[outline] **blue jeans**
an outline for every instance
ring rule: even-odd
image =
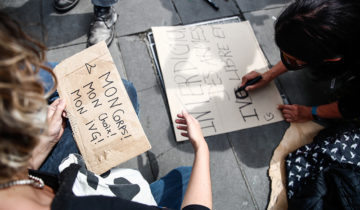
[[[154,182],[150,185],[151,191],[153,195],[155,200],[159,206],[174,209],[180,209],[187,188],[191,173],[193,167],[181,167],[174,169],[165,176]]]
[[[72,132],[69,121],[66,119],[66,126],[63,134],[59,141],[39,169],[39,171],[50,173],[57,174],[59,173],[58,168],[62,160],[70,154],[73,153],[79,154],[80,153],[78,149],[75,141],[73,137]],[[138,115],[139,109],[139,105],[137,99],[137,95],[136,90],[132,83],[126,80],[122,80],[134,108]],[[39,74],[44,86],[46,93],[54,86],[51,75],[47,72],[43,70],[40,70]],[[49,97],[48,101],[51,103],[59,97],[58,93],[56,92]],[[56,63],[49,63],[49,67],[53,68],[58,64]]]
[[[109,7],[116,3],[117,3],[118,0],[92,0],[92,4],[96,6],[107,7]]]

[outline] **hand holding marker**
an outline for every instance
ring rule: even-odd
[[[244,98],[248,97],[248,93],[246,89],[246,87],[251,86],[249,85],[253,85],[260,81],[262,78],[262,76],[260,75],[256,77],[255,78],[250,80],[245,83],[246,84],[242,86],[237,89],[235,89],[235,94],[236,98],[240,99],[244,99]]]

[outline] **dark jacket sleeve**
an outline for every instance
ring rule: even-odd
[[[339,110],[341,114],[344,118],[351,119],[360,118],[360,93],[356,94],[358,95],[348,93],[345,97],[340,98],[338,106]]]
[[[338,107],[341,114],[344,118],[351,119],[359,119],[360,117],[360,76],[356,77],[345,84],[344,84],[342,89],[339,93],[338,102],[339,102]]]

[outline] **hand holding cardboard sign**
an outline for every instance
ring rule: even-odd
[[[46,118],[48,126],[47,129],[41,137],[40,135],[39,141],[33,151],[33,155],[30,160],[29,167],[32,169],[37,170],[45,160],[50,152],[60,139],[64,131],[64,126],[65,128],[64,122],[62,117],[64,110],[66,106],[64,101],[60,99],[56,99],[48,108]]]
[[[59,96],[67,103],[66,111],[72,128],[74,138],[89,170],[97,174],[101,174],[114,167],[150,149],[151,147],[143,130],[118,72],[105,42],[101,42],[59,63],[54,70],[59,82],[58,89]]]
[[[63,117],[65,112],[64,111],[66,106],[65,101],[61,99],[57,99],[49,106],[47,116],[48,125],[47,135],[50,139],[48,140],[55,144],[58,142],[62,135],[64,131],[64,126],[65,128]]]

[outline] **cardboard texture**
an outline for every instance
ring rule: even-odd
[[[97,174],[101,174],[114,167],[150,149],[151,146],[144,132],[132,105],[122,81],[113,61],[105,42],[101,42],[63,61],[57,65],[54,71],[58,79],[58,92],[61,98],[65,100],[67,105],[66,109],[77,145],[85,161],[87,168]]]
[[[262,125],[277,122],[283,120],[281,113],[276,107],[283,102],[273,82],[259,90],[251,91],[246,99],[236,99],[234,89],[240,85],[242,76],[251,71],[255,70],[262,73],[268,70],[268,64],[260,48],[250,24],[246,20],[245,22],[215,25],[190,26],[156,27],[152,28],[165,85],[166,92],[172,119],[176,120],[176,114],[185,109],[196,118],[201,124],[204,136],[209,136]],[[174,126],[177,141],[186,140]]]
[[[270,162],[269,172],[269,176],[271,180],[271,191],[270,200],[267,209],[270,210],[280,210],[287,209],[288,207],[286,191],[286,178],[285,159],[288,154],[303,146],[312,142],[314,137],[320,132],[324,127],[314,122],[310,121],[305,123],[291,123],[290,127],[286,131],[279,145],[275,150],[272,158]]]

